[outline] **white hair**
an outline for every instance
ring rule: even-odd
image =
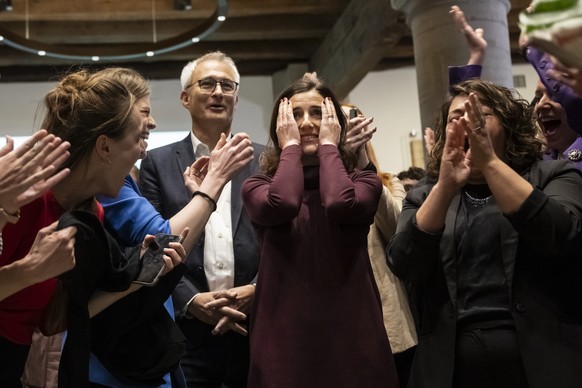
[[[240,76],[237,68],[233,60],[225,54],[219,51],[215,51],[204,55],[195,60],[191,61],[183,68],[180,79],[182,90],[185,90],[191,83],[191,77],[197,66],[199,64],[203,62],[212,60],[225,63],[231,68],[233,72],[235,77],[234,81],[240,84]]]

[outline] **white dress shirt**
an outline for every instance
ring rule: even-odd
[[[204,260],[204,269],[210,291],[223,290],[232,288],[234,284],[234,259],[231,208],[231,182],[229,181],[224,187],[220,196],[217,202],[217,210],[212,213],[205,227]],[[191,132],[192,141],[196,158],[210,154],[209,148],[204,144]]]

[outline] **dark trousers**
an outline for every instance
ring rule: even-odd
[[[518,346],[515,328],[508,328],[475,329],[460,331],[457,335],[454,381],[453,388],[529,388]]]
[[[26,345],[21,345],[13,343],[1,337],[0,338],[0,387],[13,388],[21,388],[22,386],[20,379],[23,373],[30,346]]]
[[[215,336],[211,334],[212,327],[194,319],[183,319],[177,323],[187,338],[187,346],[186,353],[180,362],[188,387],[205,388],[246,388],[249,368],[249,354],[248,337],[232,332],[228,332],[221,336]]]
[[[404,351],[399,353],[393,354],[395,366],[397,371],[400,385],[400,387],[404,388],[407,386],[410,374],[412,363],[416,349],[416,345]]]

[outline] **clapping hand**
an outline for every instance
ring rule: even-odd
[[[39,130],[22,145],[15,150],[13,141],[11,137],[7,137],[7,143],[0,151],[0,206],[10,213],[15,213],[21,207],[37,198],[64,178],[69,174],[69,169],[64,169],[55,174],[56,169],[70,156],[68,150],[70,144],[51,134],[49,135],[46,130]]]
[[[345,147],[347,151],[351,152],[357,155],[363,151],[363,146],[372,139],[373,135],[377,129],[376,127],[369,129],[368,127],[373,121],[374,117],[366,118],[362,115],[356,117],[349,120],[349,128],[346,133]]]

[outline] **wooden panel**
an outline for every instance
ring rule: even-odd
[[[318,70],[340,95],[348,92],[369,70],[400,67],[414,64],[412,39],[409,29],[391,8],[389,0],[229,0],[228,18],[221,27],[203,42],[179,51],[137,62],[115,63],[136,67],[150,78],[175,77],[175,72],[167,69],[181,69],[184,63],[210,50],[221,49],[236,60],[243,75],[268,75],[285,68],[291,63],[310,63],[311,68]],[[93,47],[97,50],[122,44],[137,45],[153,41],[152,0],[28,0],[31,38],[54,44],[69,44]],[[50,74],[64,70],[76,61],[65,61],[32,55],[4,46],[0,42],[0,82],[10,82],[17,79],[44,80]],[[215,9],[216,0],[193,0],[193,8],[190,12],[173,10],[173,0],[154,0],[157,40],[165,40],[191,29],[208,18]],[[25,0],[13,0],[13,12],[0,12],[0,27],[22,36],[25,31]],[[530,0],[511,0],[512,8],[508,16],[512,55],[515,61],[520,61],[518,14],[529,5]]]
[[[363,2],[356,0],[352,0],[310,61],[310,69],[317,71],[323,77],[339,98],[345,97],[349,92],[368,72],[374,68],[391,46],[396,45],[407,27],[398,23],[400,13],[393,10],[385,0],[370,0]]]

